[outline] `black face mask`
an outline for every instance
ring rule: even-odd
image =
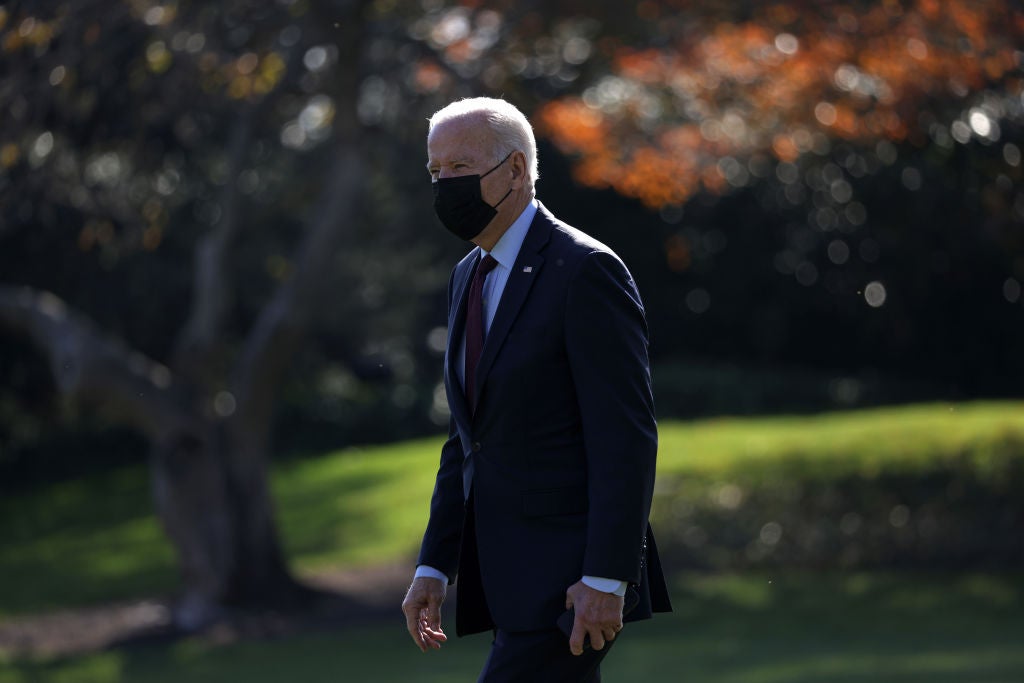
[[[478,174],[439,179],[433,183],[434,207],[437,216],[449,231],[464,240],[469,241],[478,236],[497,214],[496,208],[513,192],[511,187],[496,205],[491,206],[482,199],[481,180],[503,164],[512,156],[511,152],[504,159],[482,175]]]

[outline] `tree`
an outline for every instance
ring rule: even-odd
[[[303,592],[289,572],[280,547],[266,472],[276,391],[314,313],[325,275],[334,265],[334,253],[356,223],[365,163],[356,114],[360,20],[367,2],[342,2],[297,14],[302,23],[288,23],[287,8],[260,10],[238,3],[219,10],[200,5],[139,7],[118,3],[67,4],[50,17],[5,13],[4,49],[17,66],[4,91],[16,114],[16,129],[5,131],[4,166],[17,172],[11,185],[23,198],[7,209],[7,219],[39,213],[38,222],[58,233],[75,214],[87,217],[76,244],[59,243],[62,248],[89,252],[97,244],[118,260],[118,251],[155,251],[189,204],[208,225],[195,239],[191,300],[161,363],[120,341],[46,291],[10,286],[0,287],[0,321],[28,336],[48,357],[59,391],[78,400],[94,402],[149,435],[156,510],[178,554],[186,593],[177,615],[182,626],[196,627],[216,614],[219,606],[243,603],[293,603]],[[300,114],[300,126],[284,141],[300,147],[333,120],[334,134],[320,198],[304,219],[289,266],[240,339],[228,334],[238,286],[231,266],[248,221],[242,203],[262,182],[250,165],[268,136],[267,123],[288,89],[295,89],[302,63],[313,73],[327,49],[314,47],[328,32],[347,68],[334,74],[335,100],[313,100]],[[220,134],[228,138],[225,146],[211,144]]]

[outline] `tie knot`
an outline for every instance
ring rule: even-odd
[[[483,257],[478,266],[479,277],[484,277],[499,264],[497,261],[492,255],[488,254]]]

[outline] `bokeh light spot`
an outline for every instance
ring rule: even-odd
[[[893,507],[889,516],[889,521],[892,526],[896,528],[901,528],[907,525],[910,519],[910,509],[905,505],[900,504]]]
[[[920,189],[922,185],[922,180],[920,172],[916,168],[907,166],[909,167],[904,168],[901,174],[901,181],[905,188],[911,191],[916,191]]]
[[[884,305],[887,297],[886,289],[882,283],[878,281],[872,281],[864,288],[864,297],[869,306],[874,308],[878,308]]]
[[[304,55],[303,62],[307,69],[313,72],[321,71],[327,65],[328,55],[326,48],[322,46],[315,46],[308,49]]]
[[[1015,167],[1019,166],[1021,162],[1021,150],[1015,143],[1006,143],[1003,148],[1003,155],[1004,159],[1008,165]]]
[[[826,102],[820,102],[815,106],[814,115],[820,123],[825,126],[831,126],[836,123],[837,117],[837,110],[833,104]]]
[[[66,74],[66,69],[63,65],[59,65],[50,72],[48,80],[51,86],[58,86],[64,81]]]
[[[769,546],[774,546],[780,541],[783,533],[783,529],[779,523],[773,521],[767,523],[761,528],[759,536],[762,543]]]
[[[697,288],[689,292],[686,297],[686,306],[692,312],[698,315],[702,314],[709,310],[711,305],[711,300],[710,295],[704,288]]]
[[[928,58],[928,49],[926,44],[918,38],[909,38],[906,45],[908,53],[914,58],[918,60],[923,61]]]
[[[1003,284],[1003,297],[1010,303],[1016,303],[1020,300],[1021,292],[1021,285],[1019,281],[1012,277],[1006,279]]]
[[[988,137],[992,132],[992,121],[986,113],[980,110],[974,109],[969,116],[969,123],[972,130],[980,137]]]
[[[842,265],[848,262],[850,251],[848,245],[843,240],[837,239],[830,242],[827,248],[827,253],[831,262],[837,265]]]
[[[776,36],[774,43],[777,50],[787,55],[792,55],[796,54],[799,48],[799,41],[795,36],[789,33],[783,33]]]
[[[146,53],[147,64],[150,71],[156,74],[162,73],[170,67],[172,60],[172,55],[163,41],[155,41],[147,46]]]
[[[220,417],[229,417],[236,411],[237,403],[233,394],[227,391],[220,391],[215,396],[213,402],[213,408],[215,413]]]

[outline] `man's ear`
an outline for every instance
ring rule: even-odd
[[[512,153],[511,164],[510,163],[513,176],[513,188],[519,190],[525,185],[528,172],[525,153],[517,150]]]

